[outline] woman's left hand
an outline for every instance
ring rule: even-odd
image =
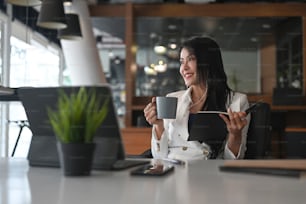
[[[222,114],[220,115],[223,119],[225,122],[227,126],[228,133],[236,136],[241,136],[241,132],[244,127],[245,126],[247,125],[246,114],[245,112],[232,112],[231,109],[228,109],[228,118],[227,116]]]
[[[228,116],[221,114],[220,115],[221,119],[222,118],[226,124],[228,132],[228,146],[235,155],[237,155],[238,154],[241,142],[242,134],[242,129],[247,125],[247,121],[246,118],[247,114],[244,112],[234,112],[230,109],[228,109]]]

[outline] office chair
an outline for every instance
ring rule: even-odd
[[[17,147],[18,144],[21,137],[21,134],[24,128],[25,127],[30,128],[29,125],[28,121],[26,120],[17,120],[15,121],[8,121],[9,123],[14,122],[12,123],[16,123],[19,128],[19,132],[14,146],[13,150],[11,154],[12,157],[14,157]]]
[[[251,118],[247,135],[248,135],[246,145],[247,148],[244,159],[262,159],[269,155],[268,154],[270,150],[271,140],[271,123],[270,119],[271,115],[270,105],[267,103],[261,102],[257,107],[250,112],[251,116]],[[140,157],[148,158],[152,158],[151,149],[148,149],[141,154]]]
[[[259,106],[258,106],[250,113],[251,115],[251,120],[249,125],[247,141],[246,146],[247,148],[244,159],[262,159],[269,155],[268,154],[270,150],[271,140],[271,114],[270,105],[267,103],[262,102]]]

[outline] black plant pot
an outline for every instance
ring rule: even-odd
[[[59,154],[60,162],[61,167],[65,176],[86,176],[90,175],[92,167],[94,153],[96,144],[94,143],[71,143],[67,144],[61,143],[59,142],[57,146]]]

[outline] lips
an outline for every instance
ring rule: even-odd
[[[192,77],[194,75],[191,73],[185,73],[184,76],[185,79],[188,79]]]

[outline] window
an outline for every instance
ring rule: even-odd
[[[48,49],[33,41],[31,45],[24,42],[14,37],[11,37],[11,51],[10,87],[15,87],[34,86],[38,87],[43,86],[59,86],[60,60],[59,53]],[[9,102],[9,153],[11,156],[16,141],[19,134],[22,134],[18,143],[18,148],[17,148],[14,156],[25,157],[27,153],[32,133],[23,121],[27,120],[23,105],[19,102]]]
[[[2,23],[1,37],[8,36],[9,40],[8,46],[5,46],[4,40],[1,40],[1,52],[11,53],[2,56],[7,57],[6,61],[11,60],[6,64],[10,65],[2,67],[4,59],[1,59],[1,85],[15,88],[27,86],[58,86],[64,78],[61,77],[62,71],[61,64],[62,54],[60,48],[55,44],[49,42],[46,38],[26,27],[17,21],[10,22],[9,20],[4,20]],[[31,139],[32,134],[29,128],[27,128],[27,118],[23,107],[20,101],[11,101],[9,102],[1,102],[1,135],[0,143],[1,149],[0,156],[12,155],[13,150],[17,140],[18,135],[21,135],[14,157],[26,157]],[[11,32],[9,29],[8,23],[11,23]],[[3,81],[4,77],[6,81]]]

